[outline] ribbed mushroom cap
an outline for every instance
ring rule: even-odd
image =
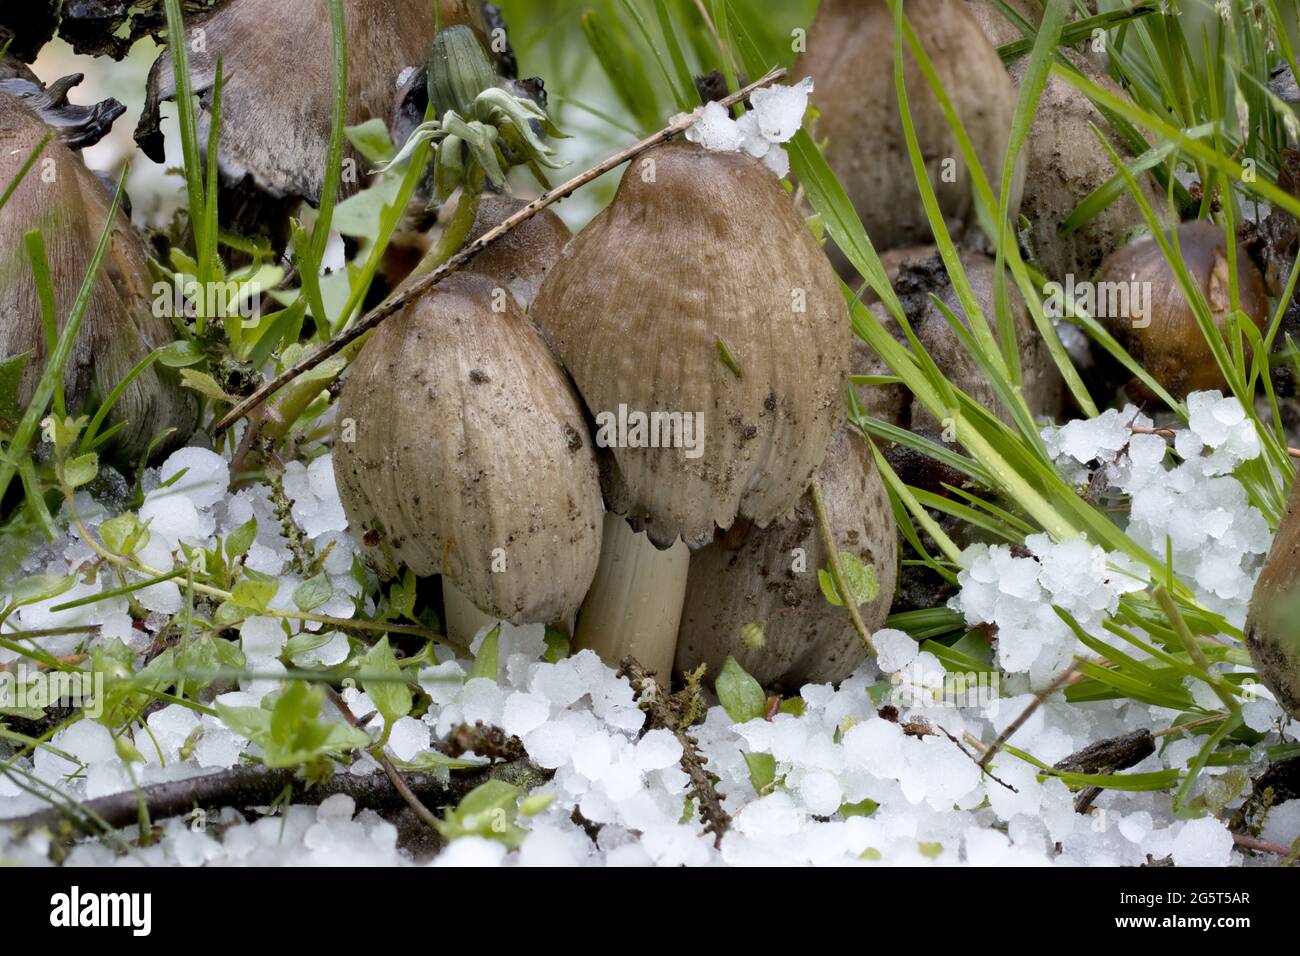
[[[813,101],[821,111],[816,134],[827,139],[826,158],[850,196],[875,247],[890,248],[931,241],[931,232],[910,164],[894,84],[893,15],[884,0],[825,0],[810,30],[806,48],[791,75],[814,77]],[[1016,103],[1015,89],[997,54],[968,11],[965,0],[908,0],[905,11],[964,127],[996,194]],[[905,77],[910,110],[932,183],[950,229],[960,233],[976,220],[971,185],[956,138],[904,41]],[[1024,173],[1023,164],[1017,167],[1009,209],[1013,217],[1018,209]],[[944,160],[957,162],[955,182],[944,182]]]
[[[1116,174],[1110,157],[1091,127],[1105,131],[1124,161],[1135,158],[1111,132],[1107,121],[1088,98],[1055,73],[1048,76],[1026,143],[1027,173],[1020,213],[1028,219],[1034,248],[1045,276],[1061,280],[1072,274],[1079,283],[1092,276],[1106,256],[1123,246],[1146,221],[1128,189],[1076,230],[1065,234],[1058,229],[1077,205]],[[1124,95],[1118,86],[1081,55],[1066,52],[1072,63],[1092,82],[1118,96]],[[1145,173],[1137,178],[1145,197],[1165,227],[1169,224],[1168,202]],[[1028,64],[1027,57],[1011,65],[1009,70],[1018,90]]]
[[[494,283],[488,278],[463,272],[446,279],[378,329],[355,361],[339,397],[333,458],[336,480],[352,529],[381,573],[402,564],[422,576],[445,574],[480,610],[515,623],[560,621],[576,612],[594,576],[600,549],[602,512],[597,469],[581,406],[561,368],[513,299],[506,297],[504,312],[494,312]]]
[[[685,672],[707,662],[709,674],[717,676],[727,655],[732,655],[760,684],[796,689],[806,683],[838,682],[848,676],[868,654],[843,609],[829,605],[819,587],[818,570],[827,566],[828,556],[818,533],[811,496],[805,495],[791,513],[764,529],[739,525],[710,545],[692,554],[676,660],[677,671]],[[875,631],[889,613],[897,577],[897,531],[885,487],[863,438],[844,429],[839,432],[819,473],[827,514],[840,551],[850,553],[876,569],[880,596],[859,609],[866,627]],[[762,646],[750,647],[741,640],[741,627],[757,623],[763,626]]]
[[[111,200],[101,183],[69,148],[52,141],[0,212],[0,358],[30,353],[19,388],[19,403],[30,402],[43,370],[47,353],[41,309],[31,265],[23,239],[27,231],[42,230],[55,294],[56,314],[60,325],[68,319],[105,225]],[[119,211],[87,311],[64,372],[65,396],[70,409],[79,409],[91,391],[104,398],[148,352],[175,338],[166,318],[155,314],[152,282],[142,241]],[[155,364],[136,377],[114,407],[108,421],[125,423],[114,438],[115,447],[129,457],[137,456],[165,428],[177,429],[163,448],[182,442],[194,428],[197,407],[170,371]],[[0,182],[9,184],[47,131],[46,124],[19,99],[0,92]]]
[[[710,152],[686,142],[656,147],[630,167],[612,204],[575,238],[543,284],[531,316],[555,346],[597,421],[625,406],[628,412],[702,414],[704,445],[699,457],[689,457],[683,447],[614,447],[605,485],[608,507],[644,529],[663,548],[680,537],[698,546],[743,515],[764,526],[797,501],[822,461],[843,411],[850,342],[848,313],[833,270],[785,192],[762,164],[746,155]]]
[[[194,89],[208,98],[214,82],[217,55],[222,56],[223,74],[220,160],[223,177],[237,181],[249,175],[258,188],[273,198],[297,197],[315,205],[320,200],[332,125],[333,54],[328,0],[229,0],[209,15],[191,18],[186,27],[191,35],[202,29],[202,50],[191,47],[188,57]],[[387,118],[402,69],[423,62],[434,35],[439,4],[442,25],[467,24],[487,32],[479,3],[467,0],[365,0],[345,0],[348,45],[348,125],[374,117]],[[158,163],[164,158],[158,110],[162,101],[175,98],[172,60],[165,51],[150,70],[148,99],[135,137],[143,150]],[[360,155],[348,150],[359,176],[340,184],[344,196],[364,182],[368,166]]]
[[[1195,315],[1154,238],[1134,242],[1110,256],[1103,264],[1096,279],[1100,290],[1137,287],[1143,294],[1149,311],[1146,317],[1138,316],[1130,298],[1128,310],[1110,305],[1098,305],[1098,318],[1122,342],[1136,361],[1177,398],[1194,391],[1227,387],[1211,350],[1196,321]],[[1192,280],[1201,288],[1219,330],[1232,310],[1230,294],[1230,269],[1224,229],[1214,223],[1200,220],[1179,225],[1177,233],[1183,261]],[[1263,328],[1268,316],[1268,299],[1262,275],[1241,246],[1234,242],[1241,309],[1257,327]],[[1136,382],[1130,388],[1145,392]]]
[[[1293,487],[1287,511],[1254,589],[1244,631],[1247,646],[1260,677],[1286,711],[1295,719],[1300,719],[1300,627],[1296,624],[1300,616],[1300,480]]]
[[[548,208],[496,241],[472,260],[468,269],[493,279],[509,290],[521,307],[528,309],[534,301],[547,274],[559,258],[573,235],[561,218]],[[484,195],[469,237],[470,242],[497,226],[526,205],[523,201],[504,195],[488,193]]]

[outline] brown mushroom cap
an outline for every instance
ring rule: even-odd
[[[897,263],[894,284],[918,340],[948,379],[983,407],[1010,424],[1011,418],[995,391],[930,296],[936,294],[946,307],[970,326],[938,253],[919,251]],[[1032,414],[1051,419],[1060,413],[1064,392],[1064,382],[1014,283],[1008,278],[1008,299],[1018,337],[1024,396]],[[940,431],[942,426],[934,415],[899,385],[858,385],[858,393],[870,415],[916,431]],[[995,290],[995,262],[982,254],[967,251],[961,261],[977,302],[996,335]],[[854,375],[891,375],[885,363],[866,343],[859,340],[854,345],[853,368]],[[876,317],[894,335],[903,340],[892,315],[880,303],[869,306]]]
[[[1247,646],[1260,677],[1286,711],[1295,719],[1300,719],[1300,629],[1296,623],[1300,605],[1300,480],[1294,485],[1286,513],[1254,589],[1244,631]]]
[[[890,248],[931,241],[931,231],[911,168],[894,84],[893,15],[884,0],[825,0],[811,28],[807,48],[791,75],[814,77],[813,101],[821,110],[816,134],[827,139],[826,158],[850,196],[875,247]],[[993,46],[988,42],[962,0],[908,0],[906,14],[966,130],[995,195],[998,189],[1016,102],[1015,89]],[[972,188],[957,141],[938,102],[904,42],[905,76],[910,111],[938,200],[950,228],[959,233],[976,222]],[[1022,163],[1017,169],[1009,208],[1012,215],[1018,210],[1024,172]],[[942,164],[947,158],[957,162],[956,182],[944,182]],[[842,271],[847,266],[841,255],[837,262]]]
[[[522,308],[528,309],[534,301],[547,274],[560,257],[573,235],[565,223],[555,212],[548,208],[496,241],[473,259],[468,267],[471,271],[494,279],[510,291]],[[473,241],[527,205],[523,201],[504,195],[488,193],[483,196],[468,241]]]
[[[44,367],[47,354],[41,309],[31,265],[23,239],[27,231],[42,230],[55,294],[56,315],[61,326],[67,319],[83,283],[107,219],[111,201],[102,184],[68,147],[51,141],[0,213],[0,358],[30,354],[19,388],[19,403],[30,402]],[[106,397],[149,352],[175,338],[166,318],[155,313],[153,286],[142,241],[119,210],[87,311],[64,371],[65,398],[70,409],[79,409],[92,391]],[[134,380],[111,411],[109,423],[124,423],[113,440],[116,449],[133,458],[166,428],[177,430],[163,446],[168,449],[188,437],[195,424],[196,407],[189,393],[180,387],[173,373],[154,364]],[[0,92],[0,182],[10,183],[47,131],[46,124],[19,99]]]
[[[463,272],[441,282],[379,328],[354,362],[337,404],[334,471],[350,526],[381,573],[392,572],[394,561],[422,576],[442,573],[481,610],[511,623],[560,621],[576,612],[594,576],[600,549],[602,512],[596,464],[580,402],[547,347],[513,299],[506,297],[503,311],[494,311],[493,280]]]
[[[219,151],[223,178],[241,182],[247,175],[261,191],[275,198],[301,198],[314,205],[320,201],[332,124],[333,75],[332,32],[327,0],[230,0],[210,13],[187,21],[189,34],[202,30],[202,49],[192,43],[188,56],[194,91],[208,97],[214,84],[217,55],[222,56],[222,125]],[[465,23],[487,33],[480,5],[469,0],[346,0],[344,5],[348,43],[348,125],[388,115],[401,70],[423,61],[434,35],[439,5],[442,27]],[[135,138],[154,161],[163,161],[158,110],[161,102],[176,97],[172,61],[165,51],[150,70],[148,99]],[[342,196],[356,190],[368,170],[367,161],[349,148],[348,155],[359,175],[341,183]]]
[[[1154,238],[1130,244],[1107,258],[1098,274],[1096,283],[1137,284],[1146,294],[1149,316],[1138,319],[1131,304],[1127,312],[1116,308],[1118,314],[1096,315],[1139,364],[1177,398],[1194,391],[1226,388],[1226,383],[1189,304]],[[1219,330],[1232,310],[1230,295],[1230,270],[1224,229],[1211,222],[1200,220],[1179,225],[1177,232],[1182,259],[1192,280],[1201,288]],[[1263,277],[1240,244],[1235,244],[1241,310],[1261,329],[1268,319],[1268,300]],[[1134,381],[1129,389],[1143,395],[1146,390]],[[1148,322],[1144,328],[1135,328],[1135,323]]]
[[[791,513],[762,530],[742,524],[692,555],[676,659],[677,670],[685,673],[706,662],[709,674],[717,675],[729,654],[762,685],[796,689],[806,683],[834,683],[846,678],[868,655],[844,610],[830,605],[820,590],[818,572],[829,560],[817,529],[811,496],[806,494]],[[828,516],[840,549],[875,567],[881,593],[873,602],[859,606],[863,622],[872,631],[880,626],[888,614],[897,578],[897,533],[886,489],[863,438],[844,429],[838,433],[819,475]],[[763,626],[763,645],[749,648],[741,639],[741,628],[754,622]]]
[[[631,411],[704,415],[704,454],[691,459],[682,448],[614,448],[605,487],[610,509],[641,525],[660,548],[680,538],[699,546],[743,515],[764,526],[797,501],[819,466],[843,412],[850,341],[848,312],[833,270],[785,192],[762,164],[746,155],[710,152],[689,143],[672,143],[650,151],[627,170],[613,203],[573,240],[544,283],[531,315],[555,346],[594,415],[616,414],[621,404]],[[735,370],[722,357],[720,343],[734,360]]]
[[[1116,138],[1103,115],[1083,94],[1055,73],[1048,77],[1024,148],[1027,159],[1027,174],[1020,212],[1028,219],[1033,244],[1044,275],[1062,280],[1071,273],[1080,282],[1092,276],[1106,256],[1123,246],[1146,222],[1128,189],[1075,231],[1063,235],[1058,228],[1077,205],[1116,174],[1116,168],[1091,127],[1104,131],[1125,162],[1135,158]],[[1170,221],[1168,203],[1147,174],[1137,179],[1146,199],[1166,228]],[[1072,63],[1092,82],[1120,97],[1122,90],[1082,56],[1067,52]],[[1009,67],[1018,90],[1029,61],[1022,59]]]

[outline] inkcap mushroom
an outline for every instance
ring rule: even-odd
[[[1300,628],[1296,625],[1300,610],[1300,480],[1293,487],[1287,510],[1254,589],[1244,631],[1246,643],[1259,676],[1291,717],[1300,721]]]
[[[601,542],[601,507],[597,466],[581,405],[563,371],[511,295],[495,295],[499,287],[492,279],[466,272],[444,279],[379,328],[355,360],[338,399],[333,463],[340,494],[354,534],[358,536],[372,565],[385,577],[405,566],[421,577],[437,574],[467,602],[493,620],[540,623],[569,621],[580,605],[595,572]],[[449,613],[450,636],[466,645],[475,634],[455,631],[455,623],[475,616]]]
[[[1199,326],[1192,307],[1154,239],[1149,238],[1132,243],[1106,258],[1093,285],[1092,312],[1126,348],[1134,359],[1177,399],[1194,391],[1226,389],[1226,381]],[[1178,249],[1189,276],[1200,289],[1221,332],[1233,308],[1230,293],[1230,267],[1224,230],[1214,223],[1200,219],[1177,227]],[[1241,311],[1258,329],[1265,327],[1268,316],[1268,299],[1263,277],[1240,243],[1233,242]],[[1146,397],[1146,389],[1134,380],[1128,387],[1135,397]]]
[[[729,654],[764,687],[776,686],[795,691],[807,683],[836,683],[848,676],[867,656],[868,650],[843,611],[827,602],[820,579],[829,559],[818,530],[811,494],[805,494],[792,511],[762,530],[743,520],[691,556],[688,584],[676,656],[676,670],[689,673],[703,661],[715,676]],[[827,516],[840,552],[852,555],[865,568],[871,568],[876,583],[875,596],[858,607],[865,626],[872,632],[885,622],[897,579],[897,534],[888,495],[864,438],[847,429],[839,431],[819,473]]]
[[[763,527],[786,512],[802,495],[822,462],[843,412],[850,340],[847,308],[830,264],[788,197],[762,163],[743,153],[711,152],[691,143],[677,142],[653,148],[627,169],[613,203],[574,239],[543,284],[531,315],[556,349],[595,418],[609,523],[623,516],[656,547],[662,560],[682,566],[686,545],[703,546],[742,516]],[[664,625],[681,601],[664,586],[651,601],[636,597],[634,581],[605,617],[601,634],[587,629],[596,614],[582,614],[577,637],[615,663],[643,625],[675,638],[676,620]],[[609,532],[601,568],[633,568],[655,557],[636,536]],[[665,677],[674,653],[668,639],[645,665]],[[685,581],[685,568],[667,575],[643,574],[644,582]],[[659,624],[625,610],[633,606],[662,610]],[[635,559],[620,554],[623,547],[640,550]]]

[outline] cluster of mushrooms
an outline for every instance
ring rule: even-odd
[[[900,385],[850,385],[850,376],[888,374],[878,355],[853,337],[841,281],[860,282],[838,249],[821,247],[787,192],[755,158],[676,141],[657,146],[628,166],[612,204],[576,236],[548,209],[488,248],[461,271],[419,294],[370,336],[349,370],[338,399],[333,465],[351,527],[376,572],[441,577],[446,632],[464,646],[495,621],[555,625],[614,665],[630,654],[662,680],[734,657],[766,687],[842,680],[870,651],[843,608],[826,601],[817,572],[846,552],[874,571],[879,590],[857,609],[868,631],[882,625],[900,588],[897,528],[870,443],[845,421],[850,387],[869,414],[901,428],[938,435],[943,425]],[[818,137],[888,270],[918,340],[956,387],[1011,420],[934,301],[963,316],[914,184],[894,88],[894,18],[886,0],[824,0],[792,76],[814,78]],[[223,222],[236,231],[262,230],[280,244],[296,204],[320,202],[331,123],[330,24],[325,1],[218,0],[187,5],[207,39],[189,63],[207,122],[218,55],[223,65],[220,153]],[[1115,169],[1092,129],[1109,130],[1106,117],[1074,87],[1051,75],[1011,184],[1008,209],[1030,223],[1024,242],[1045,278],[1147,283],[1153,291],[1145,316],[1106,315],[1102,321],[1172,395],[1224,385],[1193,311],[1127,194],[1068,235],[1057,227]],[[348,0],[348,123],[385,116],[400,141],[418,130],[429,103],[440,121],[449,101],[469,117],[485,92],[509,88],[513,138],[448,123],[435,133],[475,156],[523,163],[516,154],[550,131],[541,81],[518,81],[494,6],[467,0]],[[59,317],[66,314],[107,213],[109,194],[76,154],[115,120],[119,106],[69,107],[65,94],[76,78],[44,88],[12,55],[0,65],[0,184],[48,130],[55,183],[29,176],[0,215],[0,357],[29,353],[26,398],[46,352],[39,305],[20,237],[40,227],[53,263]],[[990,0],[907,0],[906,13],[996,190],[1026,60],[1003,64],[996,47],[1021,36]],[[169,336],[148,308],[145,246],[122,214],[68,374],[67,400],[78,408]],[[955,135],[911,52],[904,53],[907,96],[936,197],[982,310],[993,314],[995,266]],[[1210,222],[1163,223],[1221,327],[1236,310],[1262,328],[1278,276]],[[1260,582],[1247,636],[1263,677],[1293,714],[1300,713],[1300,642],[1284,624],[1300,565],[1300,499],[1296,499]],[[194,426],[194,406],[164,369],[150,368],[117,406],[120,446],[136,454],[162,429],[183,440]],[[1066,411],[1062,380],[1015,287],[1008,289],[1030,411],[1048,420]],[[56,30],[93,46],[85,15],[36,3],[27,22],[0,17],[13,51],[31,54]],[[679,427],[693,422],[701,446],[600,438],[599,420],[628,411]],[[136,140],[150,157],[161,158],[160,104],[176,95],[169,56],[155,63]],[[491,174],[474,184],[472,239],[521,208]],[[158,3],[120,9],[109,33],[118,39],[159,30]],[[1064,50],[1071,67],[1111,91],[1103,54]],[[926,481],[887,443],[882,449],[909,481]],[[1010,4],[1030,24],[1043,16],[1038,0]],[[422,69],[438,23],[444,54]],[[1168,216],[1160,189],[1144,180],[1152,207]],[[1227,277],[1235,266],[1241,295],[1229,302]],[[1143,401],[1141,382],[1111,381]],[[895,321],[879,302],[867,303],[885,326]],[[287,74],[279,52],[299,51]],[[452,191],[434,175],[435,198]]]

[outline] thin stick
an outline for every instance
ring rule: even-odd
[[[1035,694],[1035,699],[1016,717],[984,752],[977,764],[984,770],[991,760],[1001,748],[1045,701],[1049,697],[1073,678],[1078,662],[1074,662],[1045,688]]]
[[[214,425],[213,435],[218,436],[290,382],[324,362],[401,310],[411,300],[421,295],[448,276],[459,271],[491,244],[526,222],[543,210],[623,164],[693,126],[700,117],[694,113],[685,115],[657,133],[610,157],[555,189],[545,193],[468,245],[436,270],[418,279],[385,300],[360,321],[327,344],[239,402]],[[720,101],[720,105],[727,108],[748,98],[753,92],[778,82],[788,74],[786,69],[778,67],[762,78]]]
[[[1244,834],[1233,834],[1233,841],[1235,845],[1259,852],[1275,854],[1284,857],[1288,857],[1292,854],[1293,849],[1284,845],[1269,842]]]
[[[1134,434],[1153,435],[1168,439],[1176,439],[1179,430],[1167,427],[1151,427],[1129,424],[1129,428]],[[1290,457],[1300,459],[1300,448],[1288,447],[1287,452]]]
[[[819,478],[814,477],[809,489],[812,498],[819,534],[827,554],[830,573],[836,588],[841,597],[848,612],[854,629],[870,654],[875,657],[876,653],[871,634],[860,615],[856,601],[846,584],[840,563],[838,549],[825,507]]]
[[[437,831],[439,822],[437,817],[432,813],[412,790],[400,772],[381,747],[377,746],[368,751],[380,764],[393,787],[420,820],[433,830]],[[361,721],[357,719],[338,692],[332,688],[327,691],[331,700],[348,723],[355,728],[364,730]]]

